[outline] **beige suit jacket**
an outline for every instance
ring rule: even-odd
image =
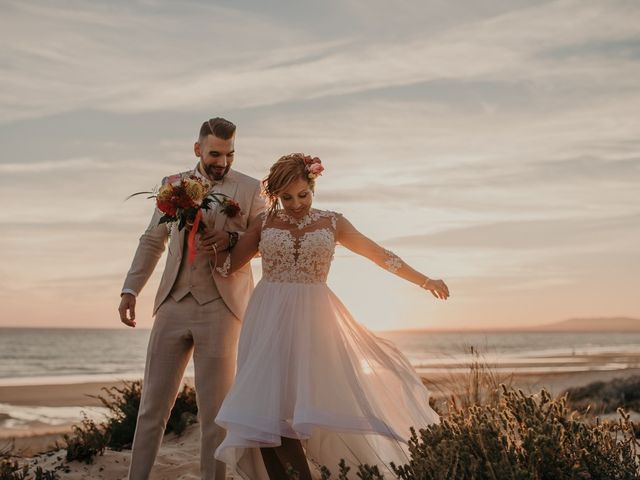
[[[148,227],[140,238],[138,247],[123,286],[123,290],[130,290],[139,294],[153,272],[168,243],[169,250],[165,267],[154,303],[153,315],[169,295],[178,275],[183,255],[188,254],[184,249],[185,228],[178,232],[176,224],[169,230],[166,224],[159,225],[159,221],[163,214],[156,208]],[[231,218],[219,212],[219,207],[213,203],[211,208],[203,212],[203,220],[206,226],[228,231],[245,232],[251,223],[256,221],[265,208],[264,201],[260,194],[260,181],[236,171],[230,170],[221,184],[214,186],[214,192],[219,192],[227,195],[239,203],[244,214]],[[217,273],[213,273],[215,283],[222,298],[231,312],[241,321],[253,288],[253,277],[249,263],[225,279]],[[192,171],[182,173],[193,173]]]

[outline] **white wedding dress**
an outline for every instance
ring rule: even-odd
[[[263,276],[254,291],[247,308],[239,341],[237,377],[215,420],[228,431],[215,456],[243,478],[253,480],[269,480],[258,448],[280,446],[280,436],[301,439],[314,476],[319,478],[319,466],[324,465],[337,477],[339,460],[343,459],[351,466],[354,479],[358,464],[376,464],[387,478],[394,478],[388,463],[408,463],[407,440],[412,426],[418,429],[440,421],[428,403],[429,393],[406,358],[391,342],[376,336],[357,323],[326,283],[334,253],[337,213],[313,210],[300,222],[292,223],[282,214],[274,216],[262,225],[259,247],[262,259]],[[397,256],[377,246],[364,254],[392,272],[403,264]]]

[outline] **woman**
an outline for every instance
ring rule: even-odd
[[[247,262],[259,251],[262,258],[263,276],[254,291],[245,315],[238,348],[238,368],[235,381],[215,420],[227,430],[227,435],[215,453],[216,458],[225,462],[244,478],[254,480],[285,479],[288,466],[297,471],[301,480],[317,477],[319,465],[325,465],[334,472],[343,457],[348,465],[377,464],[383,474],[389,474],[391,461],[402,463],[408,460],[406,443],[411,427],[421,428],[438,421],[438,416],[428,405],[429,394],[405,357],[389,342],[374,335],[355,321],[344,306],[327,286],[326,282],[336,243],[372,260],[382,267],[444,299],[450,295],[444,281],[431,279],[411,268],[398,257],[361,234],[339,213],[311,209],[315,179],[323,170],[320,160],[299,153],[281,157],[272,167],[263,184],[269,207],[261,223],[248,231],[229,254],[217,258],[224,264],[216,269],[223,275],[229,275]]]

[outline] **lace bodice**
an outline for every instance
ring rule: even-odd
[[[326,282],[337,242],[354,252],[366,257],[392,273],[406,277],[406,269],[412,270],[394,253],[380,246],[359,232],[340,214],[328,211],[311,210],[306,216],[298,220],[288,216],[282,212],[264,218],[261,224],[252,227],[248,233],[240,239],[232,254],[222,253],[221,265],[215,267],[215,272],[226,278],[260,252],[262,259],[263,280],[274,282],[301,283],[305,284]]]
[[[326,282],[335,249],[335,236],[337,213],[313,210],[299,223],[294,223],[283,215],[277,215],[265,222],[263,226],[259,248],[262,258],[262,270],[264,280],[272,282],[308,283],[317,283]]]

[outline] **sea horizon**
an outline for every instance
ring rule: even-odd
[[[415,327],[387,329],[369,329],[373,332],[380,333],[426,333],[430,332],[437,333],[443,333],[486,332],[490,333],[533,332],[633,332],[640,332],[640,319],[621,315],[605,317],[589,317],[558,320],[515,327],[493,326],[480,327],[456,328],[432,327],[415,328]],[[69,326],[31,325],[27,326],[13,325],[2,325],[0,330],[93,330],[105,330],[112,331],[116,330],[127,331],[150,331],[153,327],[126,327],[122,325],[108,326]],[[575,324],[580,321],[589,322],[596,320],[609,320],[612,319],[625,319],[625,328],[613,327],[597,329],[581,327]],[[559,328],[563,323],[573,322],[571,327]]]

